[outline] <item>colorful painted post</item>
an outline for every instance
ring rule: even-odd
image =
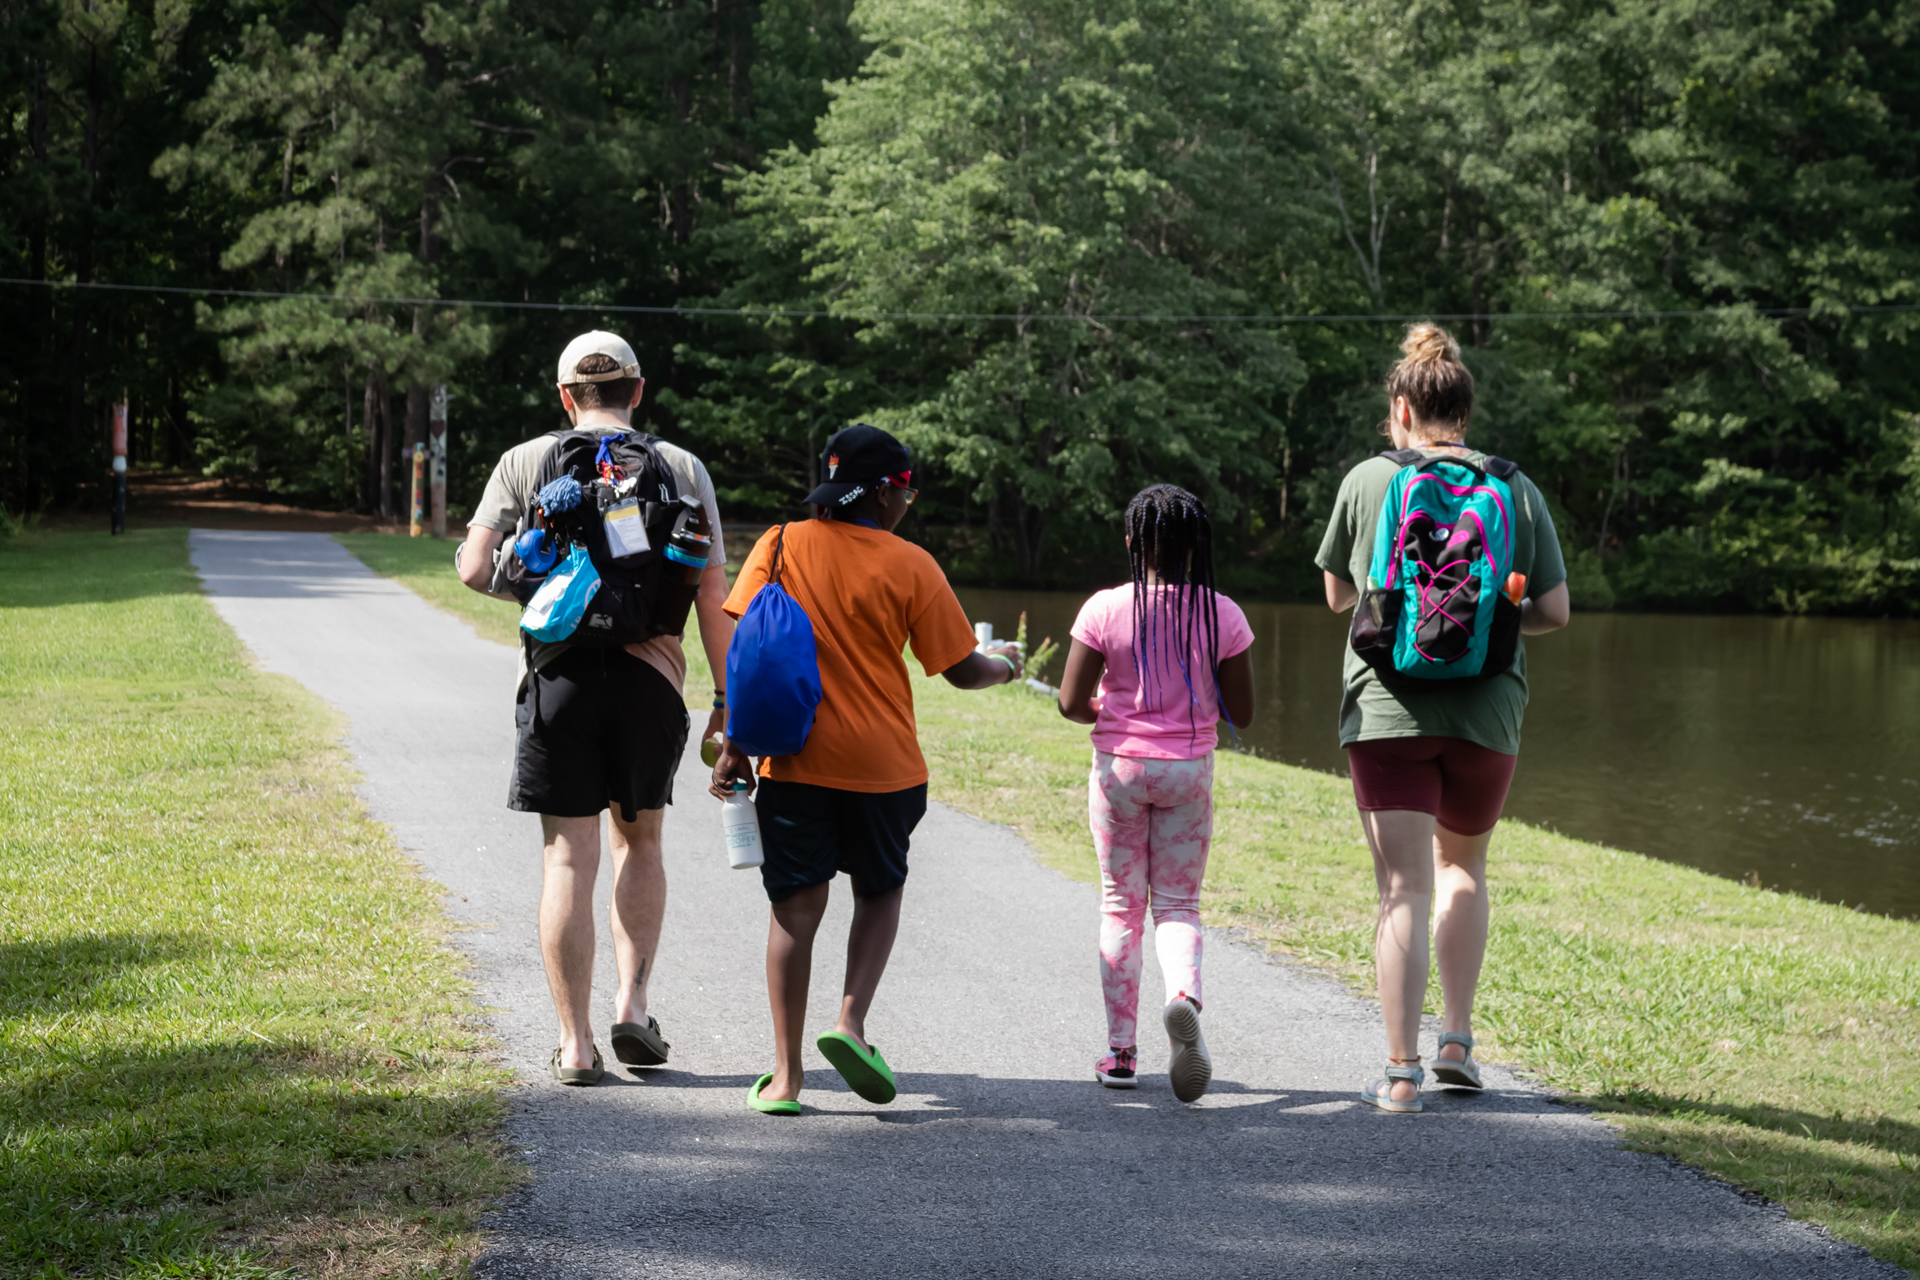
[[[423,529],[424,508],[426,500],[426,445],[422,442],[415,445],[413,460],[410,536],[415,537],[421,536]]]
[[[447,466],[447,402],[449,398],[446,387],[441,385],[433,388],[430,397],[428,434],[430,469],[431,517],[433,537],[440,538],[447,536],[446,486]]]
[[[110,532],[114,536],[124,533],[127,498],[127,468],[129,403],[125,399],[112,407],[112,488]]]

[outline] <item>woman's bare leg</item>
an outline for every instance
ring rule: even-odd
[[[1443,1029],[1470,1034],[1472,1010],[1488,937],[1488,897],[1485,870],[1492,830],[1477,836],[1463,836],[1436,825],[1432,841],[1433,876],[1435,905],[1434,950],[1444,996]],[[1451,1043],[1439,1054],[1451,1061],[1462,1061],[1467,1054],[1461,1046]]]
[[[1361,811],[1362,821],[1374,858],[1380,904],[1376,932],[1376,982],[1385,1020],[1390,1059],[1409,1062],[1419,1058],[1418,1034],[1429,970],[1428,925],[1433,895],[1433,847],[1436,824],[1431,814],[1408,810]],[[1391,1095],[1397,1102],[1417,1098],[1417,1087],[1405,1081],[1393,1081]]]

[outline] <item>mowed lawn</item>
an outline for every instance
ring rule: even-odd
[[[0,1276],[452,1275],[464,1273],[477,1245],[476,1214],[519,1176],[495,1139],[504,1075],[493,1067],[433,888],[356,801],[332,714],[292,681],[259,673],[200,593],[181,530],[33,533],[0,541],[0,1241]]]
[[[1667,1154],[1763,1195],[1910,1270],[1920,1269],[1920,926],[1747,886],[1508,821],[1497,832],[1491,857],[1492,935],[1476,1021],[1482,1057],[1517,1064],[1569,1099],[1602,1110],[1634,1147]],[[1368,853],[1343,778],[1222,752],[1217,780],[1217,830],[1204,901],[1211,922],[1240,929],[1266,946],[1370,988],[1374,890]],[[1046,698],[1013,688],[966,694],[937,679],[915,678],[915,698],[936,799],[1020,831],[1050,864],[1079,879],[1096,878],[1086,819],[1087,731],[1062,720]],[[378,535],[341,535],[355,554],[503,643],[514,643],[516,609],[468,591],[453,577],[445,544]],[[706,688],[705,660],[689,634],[690,688]]]

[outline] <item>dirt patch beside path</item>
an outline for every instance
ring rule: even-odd
[[[297,507],[246,495],[217,480],[178,471],[131,472],[129,476],[128,521],[130,527],[188,526],[213,529],[306,532],[368,532],[407,533],[406,522],[384,520],[354,512]],[[103,504],[95,509],[47,514],[44,524],[63,528],[106,527],[108,515]],[[463,522],[449,522],[449,537],[464,537],[465,527]]]

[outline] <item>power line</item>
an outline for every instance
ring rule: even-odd
[[[1311,314],[1121,314],[933,312],[856,312],[770,307],[732,308],[339,295],[205,287],[38,280],[0,277],[0,285],[270,300],[283,299],[354,305],[366,304],[736,318],[740,319],[819,318],[861,321],[898,320],[933,321],[1004,321],[1276,324],[1280,325],[1436,321],[1471,322],[1483,321],[1630,320],[1752,316],[1789,317],[1815,314],[1812,307],[1749,308],[1739,307],[1651,310],[1579,310],[1559,312]],[[1850,314],[1902,313],[1920,311],[1920,304],[1850,305],[1820,311],[1843,310]]]

